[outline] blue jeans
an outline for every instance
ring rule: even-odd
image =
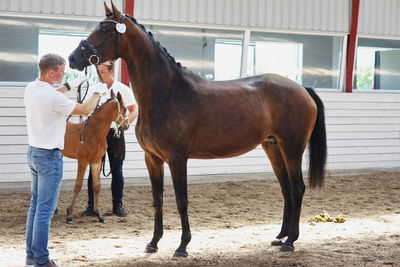
[[[51,220],[57,205],[63,172],[63,158],[61,150],[47,150],[29,146],[27,154],[27,159],[31,174],[32,181],[31,184],[31,203],[28,212],[26,227],[26,248],[27,258],[33,260],[39,264],[43,264],[49,260],[48,242]]]

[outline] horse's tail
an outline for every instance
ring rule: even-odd
[[[312,88],[307,88],[305,88],[309,94],[315,102],[317,106],[317,117],[315,125],[309,141],[309,155],[310,159],[309,166],[309,180],[311,188],[319,187],[323,186],[325,177],[325,169],[327,154],[327,149],[326,132],[325,123],[324,106],[322,101]]]

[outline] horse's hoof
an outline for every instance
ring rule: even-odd
[[[188,253],[185,251],[180,251],[176,250],[173,256],[174,257],[188,257]]]
[[[66,223],[69,224],[74,224],[74,223],[73,219],[67,218]]]
[[[280,249],[281,252],[293,252],[295,250],[294,246],[288,245],[282,245]]]
[[[145,249],[145,253],[156,253],[158,250],[158,248],[151,245],[147,245]]]
[[[283,239],[274,239],[271,243],[272,246],[282,246],[284,242],[283,243]]]
[[[104,218],[98,218],[98,220],[100,223],[104,223],[105,222]]]

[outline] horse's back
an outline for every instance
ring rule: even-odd
[[[295,82],[275,74],[267,74],[236,80],[215,82],[203,81],[197,86],[199,106],[194,107],[188,118],[193,122],[191,145],[191,157],[200,158],[233,157],[248,152],[264,141],[270,136],[284,136],[286,131],[297,132],[301,139],[309,134],[308,127],[315,122],[316,106],[312,99],[304,88]]]

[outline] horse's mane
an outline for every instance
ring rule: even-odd
[[[92,113],[93,114],[89,115],[83,123],[84,124],[88,123],[90,119],[93,116],[98,113],[104,108],[105,104],[114,99],[112,98],[110,98],[100,106],[96,108],[95,109]]]
[[[181,66],[181,63],[180,62],[176,62],[175,58],[169,54],[166,48],[161,45],[158,41],[156,41],[152,33],[145,28],[142,24],[138,23],[136,19],[126,14],[124,15],[127,17],[136,25],[142,30],[142,32],[146,34],[146,35],[149,39],[155,46],[157,48],[166,56],[171,65],[175,70],[180,71],[185,68]]]

